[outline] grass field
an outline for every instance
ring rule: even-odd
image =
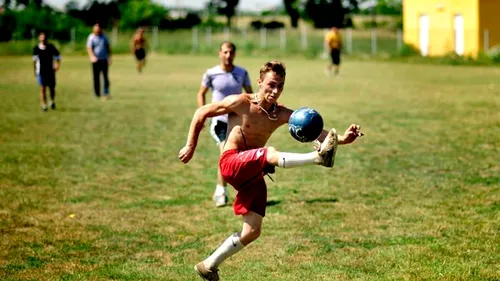
[[[287,85],[280,101],[290,107],[311,106],[321,113],[327,125],[343,130],[352,122],[360,123],[365,136],[354,144],[339,148],[335,169],[312,166],[276,171],[275,183],[269,182],[269,205],[261,238],[223,264],[220,270],[222,280],[244,281],[257,280],[281,281],[316,280],[500,280],[500,67],[461,67],[346,61],[340,78],[328,78],[323,75],[323,60],[284,59],[288,66]],[[58,80],[57,111],[41,112],[38,103],[38,88],[32,73],[32,63],[29,57],[3,57],[0,75],[0,280],[200,280],[192,268],[230,234],[241,229],[241,220],[233,215],[231,207],[215,209],[210,199],[214,188],[218,154],[207,130],[203,131],[194,159],[186,166],[177,161],[177,153],[185,141],[189,122],[195,108],[195,96],[204,70],[218,62],[216,56],[151,56],[144,74],[136,74],[131,56],[116,56],[110,72],[113,99],[105,102],[92,98],[90,66],[86,57],[64,57]],[[283,151],[308,152],[311,146],[294,141],[283,126],[268,143]],[[252,80],[256,80],[259,68],[268,58],[241,56],[236,62],[249,68]]]

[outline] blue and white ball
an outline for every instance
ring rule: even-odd
[[[293,138],[294,138],[300,142],[311,142],[317,139],[320,135],[323,129],[323,120],[321,116],[315,109],[308,107],[303,107],[294,111],[290,117],[288,122],[289,126],[289,131]]]

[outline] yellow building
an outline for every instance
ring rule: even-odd
[[[404,29],[403,38],[405,43],[412,45],[419,49],[424,56],[438,56],[454,52],[460,55],[476,56],[480,52],[484,52],[496,45],[500,45],[500,0],[403,0],[403,23]]]

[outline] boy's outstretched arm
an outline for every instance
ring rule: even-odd
[[[210,103],[198,108],[195,112],[193,117],[191,123],[186,144],[179,152],[178,158],[184,163],[188,163],[192,157],[194,153],[198,141],[199,135],[204,125],[205,121],[208,117],[212,117],[230,113],[231,112],[235,102],[235,95],[226,97],[227,98],[219,102]]]

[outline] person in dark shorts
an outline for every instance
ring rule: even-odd
[[[56,79],[55,72],[59,69],[61,61],[60,53],[56,47],[52,44],[48,43],[46,32],[40,32],[39,37],[39,44],[33,48],[33,52],[34,70],[37,81],[40,86],[40,106],[43,111],[47,111],[49,107],[56,110],[55,98],[56,92],[55,93]],[[47,105],[46,93],[46,89],[48,86],[50,93],[50,100]]]
[[[325,69],[325,74],[330,75],[333,66],[334,69],[334,74],[337,75],[339,74],[341,60],[340,57],[341,56],[342,40],[341,35],[337,27],[332,27],[329,31],[325,36],[325,43],[329,52],[331,61]]]
[[[225,180],[232,185],[237,192],[233,208],[234,214],[242,216],[243,224],[242,230],[231,235],[206,259],[196,264],[194,268],[203,280],[219,280],[218,268],[225,260],[235,254],[254,241],[260,236],[263,219],[266,213],[267,189],[264,176],[273,171],[274,167],[290,168],[308,165],[318,165],[333,168],[337,146],[352,143],[361,135],[359,126],[355,124],[350,125],[343,135],[337,135],[335,128],[328,131],[323,130],[317,141],[321,142],[317,150],[306,153],[296,153],[282,152],[266,144],[273,133],[281,126],[287,124],[293,110],[279,104],[278,100],[284,88],[286,72],[284,64],[277,61],[269,61],[261,67],[258,81],[259,91],[252,94],[229,95],[221,101],[211,103],[197,109],[192,119],[186,144],[179,152],[178,156],[180,161],[187,163],[192,159],[197,145],[200,133],[207,118],[228,114],[228,134],[220,158],[219,165],[221,173]]]
[[[225,41],[220,45],[219,52],[219,64],[205,71],[203,75],[201,85],[197,97],[198,106],[201,107],[206,104],[206,94],[210,88],[212,91],[212,102],[216,102],[220,101],[229,95],[240,94],[243,88],[248,93],[253,92],[250,79],[247,70],[244,68],[234,65],[234,61],[236,54],[236,46],[231,42]],[[213,117],[211,121],[210,132],[216,143],[220,148],[226,138],[227,128],[227,115]],[[228,199],[226,187],[227,183],[221,176],[219,170],[215,190],[212,198],[216,207],[221,207],[227,205]]]
[[[111,49],[109,41],[107,37],[103,32],[101,27],[97,22],[93,27],[93,32],[88,36],[87,43],[87,50],[90,60],[92,63],[93,78],[94,92],[95,96],[99,98],[100,96],[102,101],[110,99],[110,91],[109,93],[110,84],[108,74],[109,67],[111,64]],[[104,83],[104,89],[102,97],[101,97],[100,81],[100,76],[102,72]]]
[[[146,63],[146,40],[144,36],[144,29],[142,28],[138,28],[131,41],[131,48],[132,52],[135,56],[136,60],[136,67],[138,72],[141,73]]]

